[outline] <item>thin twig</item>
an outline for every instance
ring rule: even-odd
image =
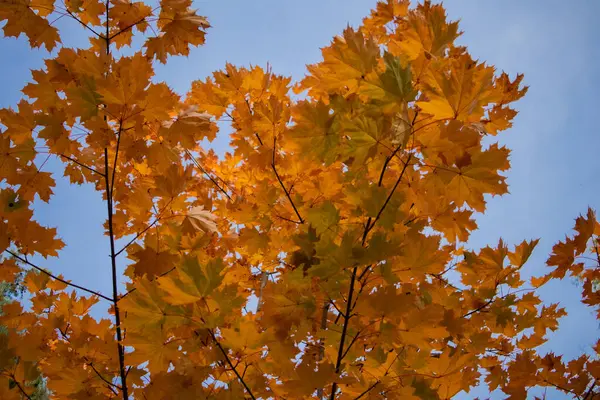
[[[229,195],[225,189],[221,187],[217,181],[203,168],[189,150],[185,149],[186,154],[192,159],[192,161],[201,172],[210,179],[213,184],[230,200],[232,200],[231,196]]]
[[[586,393],[583,399],[583,400],[587,400],[592,393],[593,393],[593,389],[595,388],[597,381],[598,380],[594,380],[594,381],[589,389]]]
[[[344,352],[342,356],[342,359],[344,359],[358,338],[362,332],[363,331],[359,331],[354,337],[351,341],[348,346]]]
[[[380,381],[377,381],[373,384],[353,400],[358,400],[360,399],[366,395],[380,383]]]
[[[151,282],[170,273],[171,272],[176,269],[176,267],[172,267],[172,268],[166,271],[159,275],[155,278],[149,281]],[[119,297],[119,300],[123,299],[125,297],[138,289],[135,287],[125,293]]]
[[[384,203],[378,212],[375,218],[372,223],[368,222],[365,230],[363,236],[363,244],[369,232],[372,230],[376,223],[380,218],[396,190],[402,179],[412,157],[412,153],[409,153],[407,160],[404,164],[403,168],[399,176]]]
[[[104,173],[101,172],[97,170],[78,161],[77,160],[63,154],[59,154],[58,156],[66,159],[73,162],[78,165],[89,170],[90,171],[104,177]]]
[[[71,17],[78,22],[84,27],[89,30],[101,39],[104,39],[104,37],[97,32],[92,28],[86,24],[69,10],[68,8],[65,8],[66,11],[69,15]]]
[[[274,137],[273,146],[273,150],[272,161],[271,166],[275,174],[278,181],[290,203],[300,222],[295,222],[303,225],[304,221],[299,212],[293,201],[289,192],[285,187],[281,178],[277,171],[275,162],[276,148],[276,137]],[[258,133],[257,136],[258,138]],[[260,141],[260,136],[259,139]]]
[[[31,400],[31,398],[23,388],[15,377],[14,375],[9,376],[12,378],[17,387],[25,397],[29,400]]]
[[[132,244],[141,236],[145,233],[161,220],[162,215],[166,209],[167,209],[169,204],[173,201],[172,197],[160,213],[157,216],[153,222],[152,222],[142,230],[137,233],[134,238],[133,238],[125,245],[118,251],[115,253],[115,257],[119,256],[123,251],[124,251]]]
[[[117,134],[117,140],[114,160],[113,167],[111,182],[110,189],[110,194],[111,198],[113,197],[116,172],[118,156],[119,152],[121,136],[122,136],[122,121],[120,121],[119,124],[119,128]],[[106,171],[106,174],[108,174],[108,171]]]
[[[151,14],[148,15],[134,22],[120,30],[114,34],[110,36],[108,36],[108,28],[107,30],[107,34],[108,40],[111,40],[131,29],[137,25],[145,21]]]
[[[86,292],[97,296],[108,301],[112,301],[111,298],[100,293],[79,285],[72,283],[52,274],[44,269],[34,264],[10,250],[6,249],[7,250],[3,250],[8,253],[15,258],[24,263],[53,279],[72,287],[82,290]]]
[[[484,309],[492,303],[496,298],[495,296],[482,305],[471,311],[463,315],[461,318],[465,318],[480,311]]]
[[[114,394],[119,394],[111,389],[113,388],[117,388],[115,389],[121,390],[121,387],[109,381],[103,376],[100,373],[95,367],[92,362],[88,362],[88,364],[100,379],[104,381],[109,387]]]
[[[209,332],[213,340],[225,358],[227,362],[234,372],[238,379],[242,384],[249,395],[253,400],[256,400],[256,398],[246,383],[243,378],[238,372],[234,365],[232,363],[226,351],[225,351],[216,337],[212,329],[208,329],[208,333]]]
[[[293,220],[289,218],[284,217],[279,215],[275,215],[275,217],[279,218],[286,221],[296,224],[300,224],[300,222],[298,221]]]
[[[548,380],[544,378],[542,381],[547,384],[566,393],[569,393],[575,396],[575,398],[580,399],[581,399],[581,395],[580,397],[575,391],[568,389],[549,381]]]

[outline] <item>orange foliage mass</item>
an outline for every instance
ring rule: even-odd
[[[71,0],[59,7],[53,0],[11,0],[0,5],[5,36],[27,35],[32,46],[53,49],[60,41],[59,31],[49,23],[49,15],[64,14],[79,21],[90,35],[89,49],[61,48],[34,76],[17,108],[0,110],[0,182],[0,248],[7,256],[0,267],[0,279],[11,282],[23,271],[33,307],[27,311],[17,301],[4,306],[0,322],[8,332],[0,335],[0,399],[26,399],[33,389],[26,383],[43,374],[55,399],[242,399],[448,399],[479,384],[479,378],[515,399],[525,399],[529,387],[551,386],[579,398],[592,398],[600,363],[588,354],[567,363],[552,353],[542,356],[535,353],[567,310],[541,302],[535,289],[552,279],[576,276],[583,282],[582,302],[598,310],[598,239],[600,227],[592,210],[576,220],[576,235],[556,245],[548,261],[553,271],[526,284],[519,276],[538,241],[526,241],[511,249],[504,242],[473,252],[462,247],[477,226],[472,213],[486,211],[486,197],[507,194],[508,148],[482,142],[510,127],[516,112],[511,105],[526,93],[521,74],[513,79],[474,59],[454,41],[460,33],[456,22],[447,22],[443,6],[426,3],[411,9],[405,0],[381,1],[358,29],[348,28],[322,51],[323,61],[308,67],[308,75],[298,83],[260,67],[245,68],[228,65],[205,80],[192,82],[190,92],[182,99],[164,83],[152,82],[154,64],[203,44],[208,21],[191,9],[192,0],[162,0],[155,10],[143,2]],[[92,184],[107,203],[106,233],[112,245],[113,282],[118,280],[114,266],[118,257],[129,257],[126,293],[99,294],[31,263],[27,256],[58,257],[64,245],[55,228],[42,226],[33,219],[33,200],[51,201],[56,179],[33,162],[41,152],[61,159],[71,184]],[[229,151],[222,159],[200,147],[201,140],[216,138],[219,121],[230,121],[233,130]],[[110,49],[131,46],[136,32],[154,33],[130,56],[117,56]],[[112,319],[93,319],[87,312],[96,302],[106,302]]]

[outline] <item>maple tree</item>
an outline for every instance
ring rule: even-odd
[[[0,267],[0,278],[9,283],[22,274],[31,298],[29,309],[17,301],[4,305],[0,323],[8,331],[0,336],[0,398],[7,399],[31,398],[30,382],[43,374],[53,399],[137,398],[278,399],[447,399],[478,385],[480,380],[515,399],[524,399],[531,388],[549,386],[583,400],[595,396],[600,363],[593,354],[564,362],[559,355],[535,352],[567,312],[556,304],[543,304],[535,290],[551,280],[573,275],[582,281],[582,302],[600,311],[598,242],[600,227],[592,210],[575,221],[576,234],[557,244],[548,260],[549,274],[524,282],[519,274],[539,241],[525,241],[511,249],[504,242],[472,252],[463,246],[477,226],[473,213],[486,211],[486,196],[508,193],[503,171],[509,170],[509,150],[494,142],[495,135],[510,127],[516,112],[510,105],[526,94],[521,75],[512,78],[475,59],[453,41],[459,36],[458,23],[447,21],[443,7],[426,2],[411,9],[407,0],[381,1],[358,29],[348,28],[321,51],[323,57],[298,84],[265,68],[228,66],[202,81],[193,82],[185,98],[153,80],[153,66],[203,43],[209,22],[192,9],[192,0],[161,0],[157,7],[126,0],[11,0],[0,3],[0,19],[6,36],[26,35],[32,47],[45,47],[52,55],[24,88],[17,108],[0,109],[0,180],[0,248],[6,256]],[[58,257],[64,245],[57,228],[42,226],[33,217],[33,201],[51,201],[56,179],[37,162],[38,155],[54,156],[65,162],[64,175],[73,184],[91,184],[104,197],[113,291],[103,294],[47,270],[30,257]],[[49,17],[57,15],[77,20],[90,36],[89,49],[60,47],[60,33]],[[232,124],[230,150],[222,157],[201,148],[201,141],[215,138],[221,121]],[[119,293],[116,259],[128,257],[126,289]],[[89,315],[90,306],[105,301],[111,318],[95,319]],[[148,33],[137,45],[136,33]]]

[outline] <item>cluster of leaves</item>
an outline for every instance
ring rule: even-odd
[[[89,49],[60,48],[32,78],[17,109],[0,109],[1,135],[0,249],[8,255],[0,267],[1,279],[11,282],[24,269],[32,306],[26,310],[18,301],[5,305],[0,321],[9,331],[0,337],[0,398],[31,398],[26,383],[43,373],[54,399],[145,398],[268,399],[447,399],[477,386],[483,377],[488,386],[520,399],[535,386],[550,386],[583,399],[593,396],[600,363],[589,354],[568,362],[553,354],[539,355],[536,351],[566,312],[556,304],[542,304],[535,289],[568,273],[583,280],[583,302],[598,308],[599,262],[587,266],[579,261],[596,254],[600,227],[592,212],[576,221],[577,236],[557,245],[547,263],[555,268],[547,275],[524,283],[519,274],[538,241],[525,241],[511,250],[504,242],[473,252],[462,247],[477,226],[472,213],[486,211],[486,196],[508,193],[503,171],[509,169],[509,150],[494,142],[495,135],[510,127],[516,112],[510,105],[525,94],[520,75],[513,79],[478,61],[453,41],[460,35],[456,22],[447,22],[443,6],[426,3],[411,9],[406,0],[381,1],[358,29],[348,28],[323,49],[323,61],[308,67],[308,75],[298,83],[259,67],[243,68],[228,65],[205,80],[194,82],[183,99],[163,83],[153,83],[153,65],[203,43],[208,22],[191,9],[191,0],[161,0],[157,8],[126,0],[68,0],[60,7],[52,0],[11,0],[0,5],[5,36],[27,35],[32,46],[53,49],[60,41],[59,33],[47,18],[58,13],[77,20],[90,34]],[[112,273],[113,294],[102,294],[55,275],[30,260],[30,256],[58,256],[64,245],[54,228],[39,225],[33,217],[33,200],[49,201],[56,181],[36,161],[43,153],[65,162],[64,174],[72,184],[93,184],[107,205],[106,233],[112,250],[106,273]],[[200,147],[201,140],[212,140],[225,120],[232,125],[230,151],[222,158]],[[128,256],[126,292],[118,293],[116,259]],[[89,315],[90,306],[106,300],[113,318],[97,320]],[[134,32],[155,32],[137,52],[131,47]],[[117,55],[113,48],[125,48],[130,56]]]

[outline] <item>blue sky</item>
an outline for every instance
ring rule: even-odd
[[[478,219],[480,230],[474,234],[470,244],[475,247],[496,243],[501,235],[510,244],[541,236],[541,241],[527,268],[533,274],[541,273],[552,245],[570,231],[577,215],[586,211],[588,205],[600,210],[600,190],[596,177],[600,170],[600,136],[596,117],[600,112],[600,47],[596,41],[600,36],[600,27],[594,19],[600,14],[600,2],[583,0],[575,2],[555,1],[460,0],[445,2],[450,18],[461,20],[460,28],[465,32],[458,42],[468,46],[472,55],[512,74],[522,72],[531,91],[516,105],[520,112],[512,129],[501,136],[501,142],[512,149],[512,169],[509,174],[510,195],[490,200],[487,214]],[[228,62],[240,65],[254,64],[264,66],[269,62],[274,72],[298,79],[303,76],[306,64],[320,60],[320,47],[324,46],[348,24],[356,26],[375,4],[374,0],[310,0],[296,1],[254,0],[212,0],[194,2],[214,27],[209,30],[206,45],[193,51],[190,57],[174,59],[166,66],[158,66],[156,79],[165,81],[181,94],[186,92],[192,79],[202,79]],[[106,293],[110,293],[110,270],[108,242],[101,229],[105,216],[105,205],[91,187],[71,187],[60,179],[50,206],[42,204],[35,211],[40,221],[57,226],[67,245],[59,260],[41,260],[40,264],[75,281]],[[546,347],[570,358],[588,350],[598,336],[598,324],[590,310],[578,304],[579,288],[569,280],[544,287],[542,294],[547,301],[559,302],[570,310],[569,317],[562,319],[562,329],[554,335]],[[23,40],[1,39],[0,86],[0,107],[14,105],[21,96],[20,89],[30,77],[30,69],[39,68],[46,53],[42,51],[30,51]],[[81,29],[73,22],[61,20],[59,25],[65,28],[62,41],[69,45],[82,44]],[[228,139],[223,135],[216,143],[217,148],[224,149]],[[48,168],[58,171],[58,164],[50,161]],[[477,395],[484,396],[486,391],[477,391]],[[464,398],[476,397],[473,393]]]

